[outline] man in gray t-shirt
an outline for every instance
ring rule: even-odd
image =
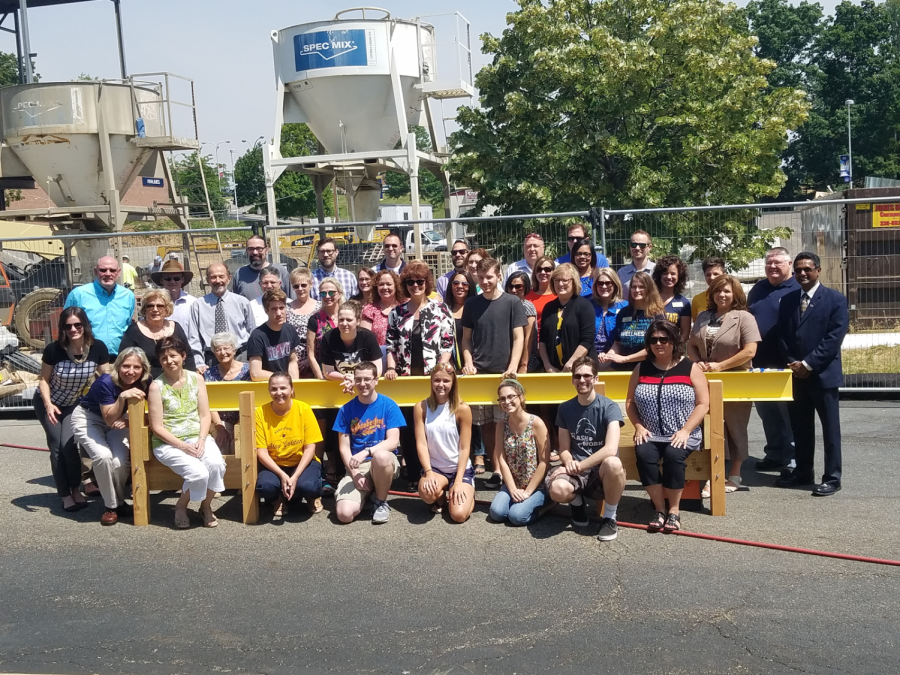
[[[545,487],[553,502],[570,505],[573,525],[583,527],[588,526],[585,497],[592,496],[605,502],[598,539],[605,542],[617,537],[616,515],[618,503],[624,490],[626,477],[624,468],[618,457],[618,447],[623,419],[618,405],[610,399],[596,394],[595,387],[599,365],[592,357],[584,356],[573,362],[572,381],[577,393],[576,397],[560,404],[556,419],[559,435],[559,453],[562,465],[550,472],[545,480]]]
[[[263,291],[260,283],[263,271],[269,267],[267,260],[269,249],[265,240],[261,236],[253,235],[247,240],[246,249],[248,264],[239,268],[232,278],[230,291],[251,301],[261,298]],[[291,300],[295,297],[289,281],[289,273],[283,265],[274,264],[271,266],[278,270],[281,280],[281,289]]]

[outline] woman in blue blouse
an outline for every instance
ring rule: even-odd
[[[596,321],[595,326],[595,349],[598,355],[606,353],[612,348],[613,342],[611,338],[615,330],[616,316],[628,303],[622,298],[623,288],[619,277],[612,269],[605,267],[598,270],[596,279],[593,284],[591,300],[594,308]]]
[[[636,272],[629,285],[629,304],[618,312],[613,333],[610,337],[613,346],[605,353],[598,356],[601,363],[611,363],[614,370],[632,370],[635,363],[645,360],[647,354],[644,342],[646,330],[654,319],[664,319],[663,309],[664,305],[650,275],[644,272]]]

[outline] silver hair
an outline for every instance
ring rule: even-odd
[[[210,341],[210,348],[212,351],[221,346],[231,346],[236,351],[238,347],[238,341],[235,335],[228,332],[222,332],[214,335]]]
[[[272,264],[266,266],[262,269],[260,273],[260,277],[269,275],[270,276],[275,276],[281,279],[281,273],[279,269]]]

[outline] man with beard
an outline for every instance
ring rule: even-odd
[[[600,525],[599,541],[610,541],[617,537],[616,515],[618,503],[624,491],[626,474],[618,455],[618,447],[623,419],[618,404],[596,393],[595,386],[599,365],[596,360],[585,355],[573,363],[572,381],[577,393],[576,397],[560,404],[556,419],[559,435],[559,453],[562,464],[551,472],[545,480],[546,491],[555,503],[570,504],[573,526],[584,527],[588,525],[585,497],[590,496],[605,500],[604,512]]]
[[[261,277],[263,272],[269,265],[267,261],[269,249],[264,238],[258,235],[253,235],[246,241],[246,253],[249,263],[238,269],[232,279],[230,291],[252,301],[262,296]],[[285,291],[292,300],[294,296],[289,281],[289,273],[284,266],[273,263],[271,266],[277,269],[281,277],[281,289]]]

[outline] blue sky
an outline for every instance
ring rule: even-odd
[[[232,141],[220,147],[220,154],[232,149],[242,153],[247,147],[240,139],[252,141],[262,135],[270,137],[273,131],[275,98],[270,31],[301,23],[329,19],[337,11],[363,3],[301,0],[154,0],[147,2],[122,0],[127,65],[130,73],[167,71],[191,77],[195,81],[200,139],[206,142]],[[29,15],[32,51],[37,53],[36,64],[44,82],[70,80],[83,73],[102,78],[119,77],[113,3],[97,0],[68,6],[31,9]],[[475,71],[488,60],[480,51],[479,35],[486,32],[499,36],[505,26],[505,15],[518,7],[512,0],[456,0],[451,2],[431,0],[379,0],[373,3],[402,18],[459,11],[471,22]],[[13,36],[0,33],[0,51],[16,52]],[[832,12],[834,0],[823,2],[826,12]]]

